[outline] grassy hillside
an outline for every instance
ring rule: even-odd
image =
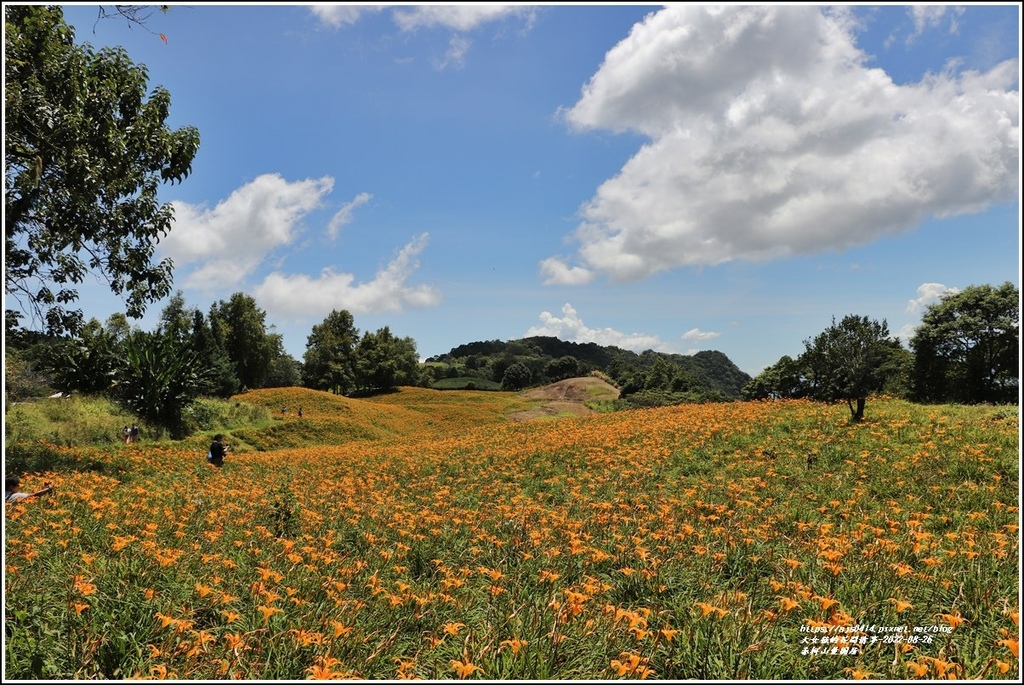
[[[404,389],[391,395],[358,401],[292,390],[246,393],[235,400],[265,409],[268,425],[233,431],[249,445],[283,446],[230,454],[223,469],[210,468],[188,444],[115,445],[68,449],[84,459],[119,463],[114,472],[50,473],[27,478],[25,490],[53,480],[57,494],[30,504],[6,505],[7,678],[139,678],[288,680],[311,678],[676,679],[1016,679],[1019,675],[1019,419],[1016,408],[919,406],[893,400],[872,400],[864,424],[850,425],[846,407],[797,402],[686,405],[541,422],[508,422],[506,412],[530,406],[515,394]]]

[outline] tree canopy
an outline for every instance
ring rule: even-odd
[[[914,354],[914,393],[919,400],[934,402],[1013,402],[1019,395],[1019,321],[1020,311],[1019,288],[1008,282],[997,287],[991,285],[969,286],[960,292],[948,294],[926,310],[921,323],[910,342]]]
[[[355,388],[357,375],[355,351],[359,341],[359,330],[355,327],[353,315],[346,310],[333,310],[320,324],[314,325],[308,338],[303,361],[302,383],[308,388],[330,391],[340,394],[346,394]]]
[[[112,291],[125,299],[127,316],[140,319],[148,305],[170,294],[173,264],[167,259],[155,261],[155,244],[172,228],[172,205],[157,200],[160,184],[179,182],[188,176],[200,142],[197,128],[186,126],[173,131],[166,124],[170,109],[170,93],[159,85],[149,92],[146,66],[133,63],[122,48],[94,49],[87,44],[78,46],[59,6],[5,4],[5,293],[20,305],[20,310],[6,309],[6,326],[16,326],[25,313],[52,333],[75,332],[84,321],[81,311],[69,308],[78,298],[77,287],[89,272],[104,277]]]
[[[899,342],[890,339],[887,321],[878,322],[865,316],[847,315],[837,324],[833,318],[832,325],[813,339],[805,340],[805,352],[802,356],[810,383],[809,395],[815,399],[825,401],[845,400],[850,408],[852,420],[860,421],[863,417],[867,397],[873,392],[880,390],[884,381],[882,370],[892,350],[899,348]]]

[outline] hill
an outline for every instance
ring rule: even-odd
[[[753,379],[736,366],[724,353],[717,351],[702,351],[692,355],[662,353],[651,350],[639,353],[612,346],[602,346],[595,343],[575,343],[548,336],[536,336],[503,342],[498,340],[467,343],[451,349],[448,353],[429,358],[423,367],[434,384],[446,379],[471,377],[502,384],[508,367],[520,363],[530,370],[530,382],[524,387],[539,386],[569,378],[585,376],[596,371],[605,375],[620,389],[624,402],[629,404],[629,395],[646,392],[648,401],[639,403],[669,404],[684,401],[731,400],[740,398],[743,387]]]
[[[544,418],[556,418],[566,416],[585,416],[596,412],[595,404],[613,401],[619,397],[619,390],[610,384],[596,377],[583,377],[562,380],[552,384],[522,392],[520,396],[537,405],[530,409],[513,413],[509,418],[516,421],[520,421]]]
[[[303,446],[313,442],[320,444],[339,444],[355,441],[393,441],[414,435],[430,439],[465,428],[468,423],[479,426],[505,421],[510,414],[528,409],[527,401],[510,393],[480,393],[469,391],[445,391],[425,388],[403,387],[394,392],[363,398],[351,398],[327,392],[293,387],[255,390],[234,396],[231,400],[266,408],[273,419],[269,425],[257,425],[231,431],[231,438],[259,451]]]

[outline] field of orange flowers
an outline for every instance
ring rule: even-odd
[[[1019,675],[1019,420],[1016,408],[924,407],[887,399],[871,400],[865,422],[850,425],[846,407],[794,402],[691,405],[517,424],[502,418],[521,401],[508,394],[410,389],[362,401],[291,389],[249,393],[238,398],[276,411],[274,425],[228,437],[263,450],[231,452],[222,471],[206,465],[200,443],[117,446],[82,458],[118,460],[118,477],[91,472],[32,476],[23,489],[51,479],[58,492],[29,504],[5,505],[5,674],[7,678],[356,679],[1016,679]]]

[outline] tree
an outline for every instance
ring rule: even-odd
[[[575,357],[566,355],[548,362],[544,369],[544,373],[551,381],[557,381],[581,375],[581,366],[579,360]]]
[[[105,330],[98,320],[93,318],[81,327],[75,336],[54,341],[46,353],[46,365],[54,375],[53,386],[61,391],[94,394],[106,393],[114,379],[116,370],[123,351],[121,342]]]
[[[5,4],[5,293],[20,305],[21,312],[8,308],[5,319],[9,330],[26,313],[54,334],[76,331],[84,322],[81,311],[67,308],[79,298],[76,287],[90,271],[103,277],[113,292],[125,298],[127,316],[140,319],[148,304],[169,294],[173,264],[167,259],[154,263],[155,244],[170,231],[173,215],[170,203],[160,204],[156,195],[162,182],[179,182],[188,176],[200,142],[197,129],[187,126],[172,131],[166,124],[171,100],[167,90],[157,85],[147,96],[148,76],[145,66],[133,63],[122,48],[95,49],[77,44],[59,6]]]
[[[359,341],[359,331],[355,326],[352,314],[346,310],[333,310],[322,323],[314,326],[308,339],[303,361],[303,385],[309,388],[330,391],[341,394],[347,394],[355,388],[357,375],[355,351]]]
[[[185,436],[186,431],[184,413],[198,396],[204,384],[204,366],[199,356],[188,343],[182,343],[162,332],[150,333],[135,330],[125,341],[123,356],[116,374],[115,397],[120,404],[143,419],[169,431],[171,439],[179,439]]]
[[[365,333],[356,350],[357,385],[363,390],[382,391],[390,390],[402,385],[410,386],[417,384],[419,379],[418,358],[414,341],[410,338],[397,338],[391,333],[390,328],[386,326],[373,333]]]
[[[158,331],[168,336],[178,344],[187,345],[197,353],[203,367],[202,382],[199,393],[206,396],[228,397],[237,392],[240,385],[234,367],[226,352],[224,335],[215,335],[210,324],[199,309],[186,306],[183,294],[178,290],[161,312]]]
[[[756,377],[744,386],[742,392],[743,398],[748,400],[765,399],[798,398],[804,396],[807,391],[805,372],[799,361],[795,360],[788,355],[784,355],[773,365],[766,368]]]
[[[914,355],[914,397],[920,401],[977,403],[984,402],[1012,402],[1019,397],[1019,289],[1009,281],[998,287],[989,285],[971,286],[958,293],[950,293],[926,310],[921,323],[910,342]]]
[[[503,390],[519,390],[528,386],[532,381],[532,373],[527,365],[521,362],[514,362],[506,368],[502,377],[501,385]]]
[[[210,319],[216,319],[223,328],[223,343],[227,355],[243,388],[264,388],[270,372],[270,366],[279,344],[266,329],[265,320],[266,312],[259,308],[254,298],[239,291],[232,295],[229,301],[216,303],[211,309]]]
[[[886,321],[878,322],[865,317],[847,315],[836,325],[834,317],[831,326],[812,340],[804,340],[805,351],[800,360],[808,372],[809,382],[809,396],[815,399],[828,402],[845,400],[850,408],[852,421],[862,421],[867,397],[881,388],[885,379],[881,371],[893,347]]]

